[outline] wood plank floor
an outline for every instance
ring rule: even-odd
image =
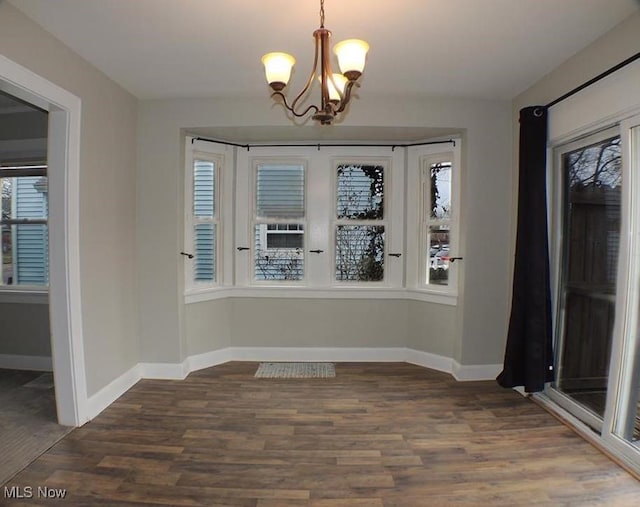
[[[336,379],[253,379],[257,364],[235,362],[193,373],[185,381],[141,381],[93,421],[71,433],[10,482],[7,487],[33,487],[33,498],[18,500],[0,497],[1,505],[16,506],[47,505],[297,507],[530,506],[640,506],[640,483],[530,400],[490,382],[457,382],[449,375],[406,364],[336,364]],[[66,489],[65,501],[37,499],[37,486]]]

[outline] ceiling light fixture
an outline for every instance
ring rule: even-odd
[[[364,40],[350,39],[337,43],[333,50],[337,56],[341,73],[332,73],[329,51],[329,40],[332,33],[324,27],[324,0],[320,0],[320,26],[313,34],[315,41],[315,53],[313,66],[310,75],[304,88],[289,105],[283,91],[289,81],[292,68],[295,63],[294,57],[286,53],[276,52],[266,54],[262,58],[268,83],[273,90],[272,98],[280,98],[285,108],[296,117],[304,117],[311,111],[315,112],[311,119],[318,121],[323,125],[331,124],[335,118],[337,114],[344,111],[351,97],[351,91],[354,85],[358,85],[357,81],[362,74],[369,46]],[[299,113],[296,109],[300,102],[308,93],[314,81],[316,74],[320,82],[321,90],[321,106],[311,105]],[[319,74],[317,71],[319,62],[320,67]]]

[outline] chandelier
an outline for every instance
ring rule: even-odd
[[[295,63],[294,57],[286,53],[278,52],[268,53],[261,58],[265,67],[266,79],[273,91],[272,98],[280,98],[286,109],[296,117],[305,117],[309,112],[314,111],[312,119],[318,121],[323,125],[331,124],[338,114],[344,111],[351,97],[351,90],[363,72],[366,55],[370,47],[364,40],[350,39],[337,43],[333,50],[337,57],[341,73],[332,73],[329,51],[329,40],[332,33],[324,27],[324,0],[320,0],[320,27],[313,32],[315,43],[315,52],[313,66],[306,84],[300,93],[289,104],[283,92],[290,78],[292,68]],[[306,109],[299,111],[299,105],[302,99],[306,97],[312,86],[317,75],[321,88],[321,98],[320,105],[309,105]]]

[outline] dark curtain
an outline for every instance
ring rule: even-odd
[[[521,109],[520,115],[518,216],[512,304],[503,370],[497,378],[498,383],[504,387],[524,386],[526,392],[535,392],[543,390],[545,382],[553,380],[552,324],[550,294],[550,282],[547,225],[546,184],[547,116],[547,109],[541,105]]]

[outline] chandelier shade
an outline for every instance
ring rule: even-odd
[[[341,72],[346,76],[353,75],[357,72],[357,78],[362,74],[365,65],[366,55],[369,49],[369,45],[364,41],[357,39],[350,39],[339,42],[334,48],[334,53],[336,54]]]
[[[344,94],[345,87],[348,81],[348,79],[342,74],[336,73],[332,73],[332,78],[327,81],[327,85],[329,97],[329,100],[332,101],[339,102],[341,98]],[[319,78],[319,79],[321,83],[321,79]]]
[[[292,69],[296,59],[287,53],[277,52],[273,52],[267,54],[262,57],[262,62],[264,65],[267,82],[273,87],[278,87],[283,90],[290,78]]]
[[[312,119],[324,125],[331,124],[339,113],[343,112],[350,101],[352,88],[360,85],[356,83],[363,73],[369,46],[364,40],[350,39],[337,43],[334,49],[341,73],[336,73],[332,71],[329,47],[331,32],[324,27],[324,0],[320,0],[320,27],[313,32],[315,47],[313,66],[306,84],[300,93],[289,103],[284,91],[289,81],[295,60],[294,56],[281,52],[266,53],[262,58],[267,82],[273,91],[272,98],[279,99],[286,109],[295,117],[303,117],[312,112]],[[312,104],[303,109],[303,104],[314,84],[316,76],[320,84],[320,105]]]

